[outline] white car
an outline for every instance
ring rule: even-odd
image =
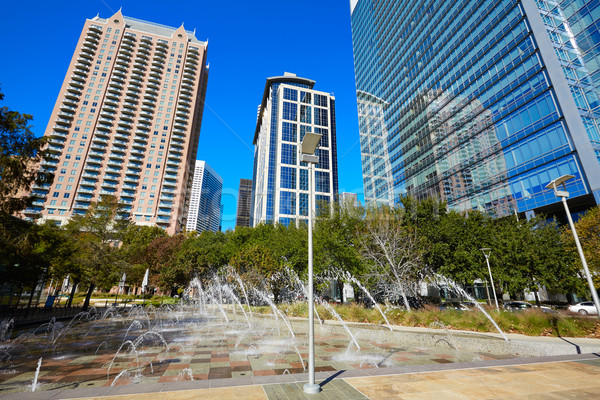
[[[579,303],[574,305],[570,305],[568,309],[569,311],[583,315],[594,314],[598,314],[598,312],[593,302],[581,302]]]

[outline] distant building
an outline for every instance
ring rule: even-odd
[[[252,190],[252,180],[248,179],[240,179],[237,208],[236,226],[250,227],[251,200]]]
[[[330,203],[337,200],[338,188],[335,101],[334,94],[313,90],[315,81],[294,75],[286,72],[284,76],[270,77],[266,82],[253,142],[255,151],[251,214],[250,225],[255,226],[261,223],[279,223],[287,225],[301,221],[308,222],[308,166],[299,161],[299,147],[306,132],[320,133],[322,137],[316,153],[320,162],[315,166],[314,193],[314,204]]]
[[[41,167],[54,173],[54,182],[50,185],[32,187],[32,194],[37,198],[31,207],[22,212],[26,217],[63,224],[73,215],[85,214],[91,204],[105,195],[115,196],[125,206],[121,216],[137,224],[161,226],[170,234],[183,230],[189,179],[196,157],[208,75],[206,60],[207,43],[196,39],[194,32],[123,16],[120,11],[108,18],[96,17],[86,20],[45,132],[49,142],[48,150],[53,156],[51,160],[44,161]]]
[[[339,198],[339,202],[342,207],[358,207],[359,204],[358,199],[358,195],[355,193],[354,193],[345,192],[341,193]]]
[[[195,166],[186,227],[186,231],[195,231],[200,232],[208,230],[215,232],[220,230],[222,188],[223,184],[222,178],[204,161],[198,160]]]

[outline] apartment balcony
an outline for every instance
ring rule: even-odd
[[[110,190],[101,190],[99,194],[101,195],[99,196],[114,196],[116,194],[116,190],[108,189]]]
[[[115,189],[119,188],[118,187],[118,185],[114,183],[105,181],[103,181],[101,185],[102,188]]]
[[[124,107],[129,110],[135,110],[137,106],[137,102],[133,101],[125,101],[123,104]]]
[[[91,62],[93,60],[93,56],[94,52],[88,49],[82,48],[82,50],[80,54],[79,53],[79,58],[85,59]]]
[[[117,107],[118,103],[118,96],[112,96],[109,98],[110,97],[106,97],[104,101],[104,105],[107,105]]]
[[[153,66],[150,70],[149,76],[152,77],[156,78],[160,78],[161,76],[161,72],[163,72],[159,69],[154,67]]]
[[[85,39],[84,39],[86,43],[96,46],[98,44],[100,36],[98,33],[89,31],[86,33]]]
[[[139,50],[143,49],[150,50],[152,46],[151,47],[151,42],[145,41],[145,39],[142,39],[139,44]]]
[[[176,181],[164,180],[163,184],[163,188],[175,188],[176,186]],[[174,189],[170,189],[168,190],[172,190]]]
[[[147,140],[146,138],[142,136],[137,134],[137,131],[135,137],[134,135],[134,140],[131,147],[143,150],[145,150],[146,144],[147,144]]]
[[[111,147],[109,157],[114,158],[120,159],[124,156],[126,152],[124,148],[118,147]]]
[[[51,138],[60,139],[65,139],[67,135],[68,130],[66,127],[63,132],[62,128],[60,131],[54,131],[50,132],[50,136]]]
[[[97,167],[102,164],[103,160],[103,154],[101,155],[95,154],[97,155],[89,154],[90,158],[89,156],[87,160],[86,166],[89,166],[90,168]]]
[[[126,33],[123,37],[122,42],[125,44],[133,45],[134,44],[136,40],[135,36],[132,36],[132,34]]]
[[[107,89],[108,92],[118,96],[122,92],[123,88],[123,86],[116,84],[111,84]]]
[[[111,111],[108,111],[104,109],[102,109],[99,115],[100,115],[102,119],[106,120],[110,120],[112,122],[115,118],[115,113]]]
[[[179,132],[181,131],[180,129],[176,129],[173,133],[172,138],[174,140],[182,142],[185,140],[185,136],[183,132]]]
[[[71,99],[64,99],[62,104],[61,107],[62,108],[74,111],[75,109],[76,111],[77,102]]]
[[[158,90],[154,88],[148,87],[147,87],[145,92],[152,95],[157,96],[158,94]]]
[[[135,190],[136,190],[138,185],[136,184],[137,185],[127,184],[123,184],[122,187],[122,189]]]
[[[159,61],[164,62],[166,59],[166,52],[156,51],[154,55],[154,61]]]
[[[133,51],[133,42],[128,40],[129,41],[125,41],[125,38],[124,38],[120,46],[120,51],[125,51],[129,52]]]
[[[89,196],[83,196],[77,195],[74,200],[77,201],[89,203],[91,202],[93,198]],[[78,193],[82,193],[80,189],[78,192]],[[87,206],[90,204],[86,205]]]
[[[112,126],[113,123],[113,119],[108,118],[101,116],[98,120],[99,124],[106,124],[104,125]]]
[[[159,209],[157,213],[158,216],[161,217],[169,217],[171,213],[171,210],[169,209]]]
[[[152,65],[150,69],[153,72],[155,72],[160,75],[161,72],[162,74],[163,67],[162,69],[162,65]]]
[[[134,188],[137,187],[138,179],[139,181],[138,172],[133,172],[129,171],[125,174],[128,174],[124,177],[123,181],[129,184]],[[131,185],[133,184],[135,184],[135,185]]]
[[[173,132],[180,135],[185,135],[185,128],[183,128],[179,126],[176,127],[174,126]]]
[[[77,188],[77,194],[81,193],[86,194],[94,194],[94,188],[97,186],[95,185],[94,185],[90,187],[85,187],[85,188],[80,186],[78,190]]]
[[[149,131],[140,130],[136,130],[135,133],[135,138],[140,138],[145,141],[149,136]]]
[[[106,112],[112,114],[110,115],[114,115],[117,108],[117,107],[113,105],[103,104],[101,110],[101,112]]]
[[[176,174],[177,174],[178,170],[178,169],[176,166],[175,168],[171,167],[167,167],[165,170],[168,172],[172,172]]]
[[[113,71],[112,77],[111,79],[120,83],[121,84],[125,84],[126,74],[121,71]]]
[[[115,71],[119,71],[123,73],[126,73],[128,69],[128,64],[124,62],[121,61],[114,64],[114,67]]]
[[[171,146],[174,150],[175,149],[179,151],[182,151],[183,147],[184,147],[182,142],[180,141],[173,141],[171,142]]]
[[[115,167],[121,167],[121,164],[122,160],[120,159],[109,158],[107,162],[108,167],[109,166]]]
[[[189,117],[189,113],[187,110],[183,110],[178,107],[176,112],[175,113],[176,117],[174,118],[177,120],[187,121]]]
[[[134,65],[133,71],[137,73],[137,74],[141,74],[141,75],[145,74],[145,68],[142,67],[138,65]]]
[[[147,65],[147,61],[141,58],[136,58],[133,65],[134,65],[134,67],[140,68],[145,70],[145,69]]]
[[[137,126],[136,124],[137,129],[145,131],[150,131],[151,129],[151,125],[146,123],[138,122]]]
[[[187,91],[182,89],[180,92],[180,99],[191,99],[191,91]]]
[[[128,199],[136,197],[135,196],[135,192],[131,191],[122,191],[121,196],[123,198],[128,198]]]
[[[82,175],[82,177],[89,179],[93,179],[97,180],[98,178],[98,174],[96,173],[88,172],[84,172]]]
[[[72,76],[71,74],[71,79],[74,81],[80,82],[81,84],[85,83],[87,76],[87,74],[83,72],[78,70],[74,70]]]
[[[55,120],[56,123],[62,126],[70,127],[71,123],[71,122],[69,119],[57,117]]]
[[[101,137],[95,134],[92,138],[92,142],[96,144],[101,144],[99,145],[106,146],[108,143],[108,139],[107,141],[106,137]]]
[[[117,138],[124,139],[126,140],[129,140],[129,135],[128,137],[129,132],[125,131],[127,133],[123,133],[119,132],[114,135],[116,139]]]
[[[130,161],[127,165],[127,168],[129,168],[133,170],[141,170],[142,168],[141,169],[142,164],[140,163],[134,163]]]
[[[119,89],[123,89],[123,87],[125,80],[121,78],[117,77],[113,77],[109,83],[109,88],[111,87]]]
[[[106,95],[105,96],[106,100],[111,100],[115,102],[118,102],[120,93],[119,93],[112,91],[107,91]]]
[[[60,111],[58,114],[58,117],[64,120],[68,120],[70,121],[73,119],[74,115],[73,113],[69,113],[64,111]]]
[[[75,63],[75,67],[81,71],[89,72],[91,64],[87,64],[79,62],[76,65]]]

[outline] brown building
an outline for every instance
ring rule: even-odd
[[[240,179],[238,198],[237,210],[236,227],[241,226],[250,227],[251,202],[252,198],[252,179]]]
[[[194,33],[181,28],[173,28],[122,16],[120,11],[107,19],[97,17],[86,20],[45,133],[51,139],[49,147],[55,157],[41,166],[55,172],[53,185],[45,187],[34,187],[33,192],[38,199],[25,215],[64,224],[71,215],[85,213],[90,204],[104,195],[115,195],[125,205],[126,211],[122,216],[137,224],[161,226],[170,234],[183,230],[185,223],[186,199],[196,158],[208,73],[206,62],[207,43],[197,40]]]

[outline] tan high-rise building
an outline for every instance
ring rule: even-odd
[[[183,27],[173,28],[122,16],[120,11],[107,19],[96,17],[86,21],[45,133],[51,139],[50,148],[55,158],[42,166],[55,171],[55,177],[52,186],[32,188],[38,199],[25,215],[64,224],[71,215],[85,213],[90,204],[104,195],[112,195],[120,199],[128,211],[122,215],[137,224],[161,226],[171,234],[184,229],[188,194],[197,151],[208,75],[206,61],[207,43],[196,39],[194,32],[186,31]]]

